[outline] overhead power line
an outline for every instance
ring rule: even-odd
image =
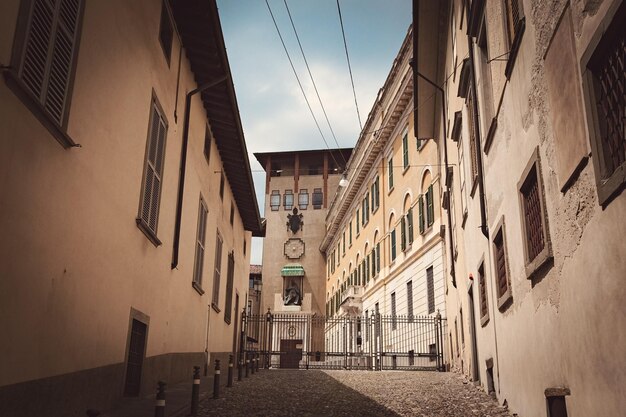
[[[338,149],[341,148],[338,142],[335,134],[330,122],[326,111],[318,90],[311,71],[298,34],[287,3],[287,0],[283,0],[295,35],[298,44],[309,75],[316,94],[325,118],[332,136],[336,145]],[[344,163],[344,167],[347,162],[344,157],[342,153],[340,153]]]
[[[360,130],[364,129],[363,128],[356,95],[353,78],[350,61],[348,51],[344,28],[342,16],[340,7],[339,0],[337,0],[337,6],[341,28],[343,39],[344,47],[346,55],[347,61],[350,77],[353,94],[355,103],[358,120],[359,122]]]
[[[308,108],[314,120],[316,126],[329,152],[331,149],[322,131],[308,99],[293,63],[293,62],[287,49],[281,33],[268,1],[269,0],[265,0],[267,7],[279,37],[284,50],[286,54],[293,72],[295,76]],[[330,152],[331,157],[337,166],[340,166],[333,154],[333,152]]]

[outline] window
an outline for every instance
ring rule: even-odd
[[[408,169],[409,165],[409,155],[408,138],[408,134],[409,133],[405,132],[402,138],[402,142],[403,160],[403,166],[404,170]]]
[[[428,310],[428,314],[435,313],[435,302],[434,285],[433,266],[431,266],[426,269],[427,287]]]
[[[406,218],[403,216],[400,223],[401,225],[401,249],[403,252],[407,249],[407,245],[406,222]]]
[[[360,217],[359,213],[359,209],[357,209],[356,212],[356,232],[357,236],[359,235],[360,231],[360,223],[359,221]]]
[[[166,136],[167,136],[167,124],[159,105],[154,97],[152,103],[150,121],[144,166],[144,174],[139,211],[139,215],[137,221],[138,226],[155,245],[160,245],[161,243],[157,236],[157,231],[162,183],[163,166]]]
[[[525,20],[523,14],[522,6],[520,0],[505,0],[505,5],[506,37],[508,41],[509,51],[508,61],[505,70],[505,74],[508,79],[510,77],[517,55],[525,27]]]
[[[522,230],[524,238],[524,247],[526,271],[527,277],[531,278],[536,271],[552,257],[549,241],[547,220],[545,216],[545,205],[543,187],[541,179],[538,151],[538,148],[536,148],[523,174],[522,179],[518,184],[521,210],[522,216]]]
[[[213,286],[212,301],[212,306],[216,311],[220,311],[218,307],[219,303],[220,277],[221,279],[221,268],[222,250],[223,240],[218,230],[216,241],[216,247],[215,254]]]
[[[626,129],[624,116],[626,112],[626,103],[623,97],[623,93],[626,88],[626,79],[624,65],[626,54],[624,46],[626,42],[626,35],[622,25],[626,18],[626,3],[622,3],[599,42],[587,65],[587,70],[585,74],[585,86],[589,96],[590,134],[599,203],[605,207],[610,201],[626,184],[626,138],[624,133]]]
[[[414,318],[413,305],[413,292],[412,281],[408,281],[406,285],[407,293],[407,316],[409,321],[412,322]]]
[[[308,190],[306,189],[300,189],[298,196],[298,205],[300,210],[306,210],[308,206],[309,202],[309,197]]]
[[[193,276],[192,285],[200,294],[204,294],[202,287],[202,281],[205,247],[206,225],[208,210],[205,202],[200,195],[198,218],[196,240],[196,245]]]
[[[368,253],[366,256],[365,254],[364,269],[365,270],[364,279],[365,283],[369,282],[371,270],[370,259],[370,258]]]
[[[280,191],[278,190],[272,190],[270,197],[270,203],[271,211],[278,211],[280,206],[280,198],[281,200]]]
[[[294,200],[294,196],[292,190],[288,189],[290,190],[285,190],[285,192],[283,196],[283,204],[284,210],[292,210],[293,208]]]
[[[376,271],[377,275],[379,273],[381,268],[380,263],[380,242],[378,242],[376,246]]]
[[[477,146],[476,133],[477,126],[475,124],[474,114],[475,110],[474,106],[475,102],[471,88],[467,100],[468,121],[469,137],[470,157],[471,177],[472,183],[471,194],[473,195],[475,188],[476,181],[478,174]]]
[[[32,0],[23,21],[18,24],[18,30],[23,31],[17,35],[15,39],[23,39],[22,44],[16,46],[16,54],[10,72],[5,73],[10,80],[9,86],[15,87],[16,93],[64,147],[75,145],[65,132],[69,111],[75,64],[78,49],[79,31],[84,2],[79,0],[71,2]]]
[[[418,199],[418,219],[420,235],[424,233],[433,225],[434,221],[434,206],[433,199],[434,201],[433,192],[434,194],[432,183],[428,188],[425,195],[420,195]]]
[[[391,259],[392,263],[395,260],[396,256],[396,232],[395,228],[391,230],[390,237],[390,245]]]
[[[211,145],[212,139],[210,128],[209,129],[208,124],[205,129],[204,153],[207,162],[210,162]]]
[[[322,189],[320,188],[315,188],[313,192],[312,199],[313,208],[316,209],[321,209],[323,204],[323,196]]]
[[[464,347],[464,328],[463,313],[462,308],[460,308],[459,313],[460,326],[461,342]]]
[[[159,33],[159,40],[168,64],[169,65],[171,57],[172,44],[173,40],[173,27],[167,7],[164,0],[162,3],[161,16],[160,26]]]
[[[234,269],[235,265],[234,260],[234,252],[231,251],[228,256],[227,275],[226,297],[224,315],[224,321],[230,325],[231,320],[233,291],[234,277]]]
[[[244,237],[243,246],[243,254],[246,255],[247,249],[247,239],[246,241]]]
[[[364,226],[368,223],[369,219],[369,191],[365,196],[362,202],[362,225]]]
[[[413,227],[413,217],[412,208],[410,208],[407,213],[406,217],[407,223],[407,227],[408,241],[409,245],[413,243],[414,238]]]
[[[478,269],[478,282],[479,292],[480,310],[480,314],[481,326],[485,326],[489,319],[488,305],[486,287],[486,280],[484,270],[484,263],[481,263]]]
[[[389,158],[388,163],[388,186],[390,192],[392,190],[394,186],[393,181],[393,158]]]
[[[428,189],[426,193],[426,223],[429,228],[434,222],[434,215],[433,192],[433,184],[429,185]]]
[[[378,208],[379,206],[379,178],[377,175],[376,178],[371,187],[371,208],[373,214]]]
[[[504,217],[502,219],[496,228],[496,232],[492,242],[493,246],[494,255],[496,286],[497,290],[498,308],[501,308],[511,297],[511,288],[509,280],[506,249],[504,231]]]
[[[342,234],[342,255],[345,256],[346,244],[346,236],[345,229]]]
[[[352,244],[352,219],[349,224],[349,246],[353,245]]]
[[[397,326],[396,307],[396,295],[394,291],[391,295],[391,308],[392,330],[396,330]]]
[[[225,176],[223,170],[221,173],[219,190],[219,194],[221,199],[223,200],[225,185]]]

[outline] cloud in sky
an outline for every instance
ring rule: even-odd
[[[265,173],[254,157],[253,152],[265,152],[327,148],[308,109],[284,51],[264,0],[218,0],[219,12],[249,154],[259,206],[263,213]],[[287,2],[318,90],[340,147],[353,147],[360,132],[350,81],[337,9],[336,0],[288,0]],[[340,0],[342,14],[361,119],[364,123],[405,36],[411,20],[411,0]],[[300,52],[283,0],[270,0],[269,3],[308,99],[330,148],[337,147],[326,122]],[[252,263],[261,264],[262,240],[254,238],[252,246]]]

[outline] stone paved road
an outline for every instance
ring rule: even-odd
[[[385,371],[381,372],[361,371],[273,370],[264,370],[240,382],[235,382],[234,388],[222,388],[222,399],[208,399],[201,402],[199,415],[204,417],[213,416],[228,417],[261,416],[273,417],[284,416],[398,416],[457,417],[461,416],[508,417],[509,413],[482,391],[470,384],[464,384],[461,377],[453,373]]]

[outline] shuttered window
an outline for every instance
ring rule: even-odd
[[[206,125],[205,131],[204,152],[207,162],[210,162],[211,146],[212,138],[210,128]]]
[[[427,268],[426,272],[427,284],[428,310],[428,314],[435,313],[435,302],[434,285],[434,281],[433,266]]]
[[[506,22],[509,45],[510,46],[512,45],[516,35],[519,30],[519,23],[522,17],[521,8],[518,0],[505,0],[506,18]]]
[[[474,101],[473,94],[470,88],[470,92],[467,99],[468,122],[470,153],[470,165],[471,169],[472,189],[478,174],[477,146],[476,133],[476,129],[474,117]]]
[[[407,316],[409,321],[412,322],[414,318],[413,303],[413,292],[412,281],[408,281],[406,285],[407,287]]]
[[[227,278],[226,297],[224,315],[224,319],[226,323],[230,324],[231,320],[232,308],[233,288],[234,282],[234,271],[235,265],[234,256],[234,252],[230,252],[228,256],[227,274]]]
[[[433,191],[433,187],[431,183],[426,193],[426,212],[427,218],[426,222],[428,227],[430,227],[434,222],[434,214]]]
[[[376,271],[377,275],[379,273],[381,268],[380,257],[380,243],[379,241],[376,245]]]
[[[395,228],[391,231],[390,236],[390,245],[391,259],[392,263],[395,260],[396,256],[396,232]]]
[[[510,289],[507,270],[505,246],[504,241],[504,228],[500,227],[493,240],[493,244],[495,263],[495,271],[497,287],[497,292],[499,303],[501,302],[504,297],[510,295]]]
[[[408,137],[408,133],[405,133],[402,139],[403,159],[403,168],[406,169],[409,167],[409,156]]]
[[[18,65],[18,76],[25,88],[42,108],[47,117],[51,119],[56,126],[63,129],[66,120],[69,107],[71,84],[79,37],[78,31],[84,2],[80,0],[34,0],[28,3],[28,13],[25,27],[24,44]]]
[[[424,213],[424,202],[423,195],[420,195],[418,199],[418,216],[419,230],[420,234],[423,234],[425,230]]]
[[[389,190],[393,189],[394,185],[393,180],[393,160],[391,157],[388,161],[388,186]]]
[[[406,230],[406,221],[405,217],[401,217],[401,249],[404,253],[407,247]]]
[[[413,217],[412,208],[410,208],[407,213],[406,217],[407,223],[407,227],[408,243],[411,245],[414,239],[413,222]]]
[[[485,325],[489,319],[488,306],[486,287],[486,280],[484,272],[484,264],[481,263],[478,270],[479,297],[480,299],[480,313],[481,325]]]
[[[221,174],[220,181],[219,194],[221,199],[223,200],[224,193],[225,187],[225,176],[223,172]]]
[[[201,195],[200,197],[197,228],[196,241],[195,259],[194,263],[193,282],[195,288],[203,293],[202,288],[202,280],[204,260],[205,250],[206,227],[208,210],[205,202]]]
[[[542,219],[542,214],[539,185],[536,169],[536,167],[532,168],[528,176],[521,189],[523,200],[524,216],[526,237],[527,257],[527,262],[533,261],[538,254],[542,251],[545,245],[545,237],[543,232]]]
[[[213,290],[212,295],[212,305],[215,309],[219,310],[218,306],[219,304],[219,296],[221,273],[221,269],[222,249],[223,241],[221,236],[218,231],[217,235],[216,242],[215,258],[214,267]]]
[[[146,232],[151,240],[157,244],[161,244],[156,237],[162,184],[165,144],[167,132],[167,124],[162,112],[155,99],[152,100],[151,113],[145,162],[144,175],[139,216],[137,220],[139,227]]]
[[[391,294],[391,306],[392,330],[395,330],[397,327],[396,305],[396,296],[395,292]]]

